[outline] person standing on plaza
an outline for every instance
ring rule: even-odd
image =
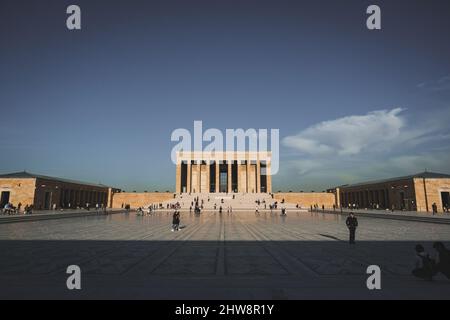
[[[348,217],[347,216],[346,223],[347,227],[349,230],[349,243],[351,244],[355,244],[355,240],[356,228],[358,227],[358,223],[357,219],[354,215],[352,211]]]
[[[176,231],[179,231],[180,227],[180,213],[181,212],[177,211],[176,216]]]
[[[436,203],[433,203],[432,205],[432,209],[433,215],[437,214],[437,207]]]
[[[178,231],[179,222],[180,218],[179,220],[179,215],[177,211],[174,211],[172,219],[172,232],[174,231]]]
[[[172,226],[171,231],[174,232],[176,227],[176,222],[177,218],[176,215],[176,211],[174,211],[172,217]]]

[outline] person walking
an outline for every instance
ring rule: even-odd
[[[356,229],[358,226],[358,221],[356,217],[354,215],[352,211],[348,217],[347,216],[346,223],[347,227],[349,230],[349,243],[351,244],[355,244],[355,239]]]

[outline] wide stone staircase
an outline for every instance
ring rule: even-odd
[[[279,200],[273,199],[271,194],[263,193],[192,193],[190,194],[185,193],[181,194],[177,194],[173,199],[163,202],[163,206],[165,209],[167,205],[179,203],[181,207],[181,210],[189,210],[191,206],[194,208],[197,197],[199,201],[199,205],[203,205],[203,210],[212,211],[217,210],[221,207],[223,212],[227,212],[231,206],[232,211],[254,211],[258,208],[259,211],[270,210],[270,206],[277,202],[277,211],[282,208],[291,209],[296,209],[296,204],[283,203]],[[259,206],[257,203],[259,200]]]

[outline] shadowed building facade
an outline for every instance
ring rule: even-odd
[[[176,175],[176,193],[272,193],[271,169],[271,152],[177,152]]]

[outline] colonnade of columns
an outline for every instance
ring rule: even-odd
[[[231,193],[235,192],[244,193],[271,193],[271,185],[270,162],[257,160],[203,161],[194,160],[190,161],[179,161],[176,167],[176,193]]]

